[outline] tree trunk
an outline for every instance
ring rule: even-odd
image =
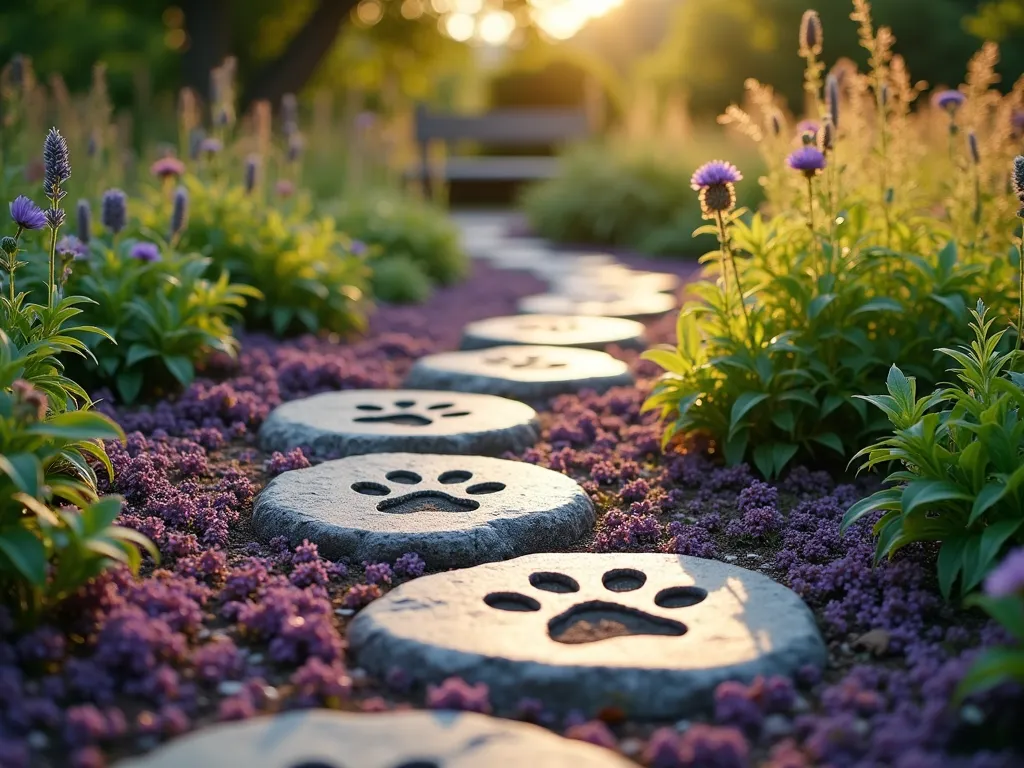
[[[210,94],[210,74],[231,52],[231,0],[181,0],[180,5],[184,15],[185,27],[188,37],[188,46],[182,58],[182,84],[193,88],[203,99],[208,99]]]
[[[360,0],[320,0],[317,8],[280,56],[263,67],[252,79],[245,91],[242,101],[243,110],[257,100],[268,100],[276,105],[285,93],[296,93],[304,87],[332,46],[339,32]]]

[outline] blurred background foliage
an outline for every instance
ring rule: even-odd
[[[790,84],[787,96],[792,107],[800,97],[799,60],[792,56],[798,19],[810,2],[798,0],[625,0],[565,42],[541,39],[525,14],[526,0],[504,0],[501,7],[520,24],[506,46],[466,45],[447,35],[437,12],[458,0],[35,0],[5,4],[0,13],[0,61],[20,52],[29,56],[41,78],[62,74],[72,92],[88,88],[91,66],[101,59],[107,64],[112,97],[116,106],[148,105],[187,84],[205,94],[209,70],[229,54],[237,57],[243,100],[279,97],[281,92],[326,87],[340,94],[356,92],[365,107],[381,111],[400,98],[431,100],[448,106],[523,103],[531,99],[546,104],[586,100],[583,72],[601,85],[614,119],[622,93],[639,79],[665,92],[685,93],[693,115],[713,114],[741,96],[744,78],[754,71],[762,81]],[[1024,0],[874,0],[873,11],[877,24],[892,26],[901,53],[915,65],[914,76],[935,85],[956,85],[981,37],[1002,42],[1004,81],[1024,69]],[[816,3],[824,25],[829,57],[862,60],[845,0]],[[480,73],[498,76],[486,83]]]

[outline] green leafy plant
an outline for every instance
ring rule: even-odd
[[[941,542],[938,560],[938,581],[943,594],[949,596],[958,580],[963,594],[976,589],[1008,543],[1024,541],[1024,421],[1019,417],[1024,407],[1024,376],[1009,369],[1016,352],[998,349],[1006,331],[991,332],[995,319],[987,318],[987,309],[981,301],[972,313],[974,340],[967,348],[938,350],[955,361],[957,383],[918,399],[916,381],[893,365],[887,381],[888,395],[865,396],[861,398],[883,411],[892,425],[893,434],[857,454],[866,457],[863,470],[892,462],[900,466],[885,479],[890,486],[853,505],[843,517],[843,529],[879,511],[883,514],[873,527],[878,539],[876,558],[890,557],[904,546],[919,541]]]
[[[247,303],[242,313],[249,329],[268,329],[279,335],[326,330],[341,333],[364,328],[370,268],[353,250],[353,241],[328,218],[311,220],[309,211],[300,207],[286,213],[261,203],[255,194],[247,193],[244,187],[223,182],[207,182],[189,176],[184,180],[191,199],[191,211],[187,228],[182,234],[179,247],[184,251],[197,251],[210,259],[210,273],[217,275],[226,270],[234,281],[256,288],[264,300]],[[163,198],[156,196],[143,214],[143,224],[155,229],[165,217]]]
[[[336,202],[325,207],[334,217],[337,227],[355,240],[373,248],[381,259],[404,258],[410,261],[435,284],[448,285],[464,277],[468,271],[468,259],[460,244],[457,230],[442,210],[428,203],[384,193],[370,193]],[[400,300],[393,296],[381,296],[388,300]]]
[[[25,365],[14,343],[0,330],[0,554],[0,595],[27,624],[35,620],[41,612],[53,606],[112,563],[124,563],[137,573],[141,560],[140,548],[159,558],[151,542],[139,532],[113,525],[122,505],[119,497],[97,497],[95,463],[111,473],[112,469],[100,440],[125,438],[119,427],[102,414],[80,410],[48,415],[48,396],[18,375]]]
[[[954,696],[955,701],[961,701],[968,696],[981,693],[999,684],[1010,681],[1024,684],[1024,590],[1013,594],[990,595],[972,594],[965,599],[965,605],[979,607],[1000,624],[1010,635],[1016,645],[1004,647],[985,648],[979,654],[960,683]]]
[[[393,303],[418,303],[428,299],[432,290],[432,281],[423,271],[419,264],[406,255],[378,258],[373,261],[373,278],[372,283],[374,295],[381,300]]]
[[[97,384],[113,384],[124,402],[133,402],[142,394],[154,394],[189,385],[194,378],[196,370],[215,350],[235,357],[239,347],[229,322],[239,319],[249,299],[261,299],[261,293],[251,286],[230,282],[224,271],[215,280],[207,277],[213,270],[209,259],[195,254],[181,255],[166,247],[158,261],[145,261],[131,256],[138,243],[129,239],[111,248],[95,242],[90,258],[78,261],[69,283],[71,287],[94,300],[84,313],[90,323],[103,329],[109,336],[89,342],[93,360],[86,366],[78,366],[82,375]]]

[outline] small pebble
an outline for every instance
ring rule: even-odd
[[[217,689],[220,694],[224,696],[232,696],[237,694],[244,688],[244,684],[239,681],[232,681],[223,681],[217,685]]]
[[[335,609],[335,613],[340,616],[349,617],[354,615],[356,611],[353,609],[339,608]]]
[[[737,560],[737,556],[735,555],[728,554],[723,557],[723,561],[724,560],[728,562],[734,562]]]
[[[968,704],[961,708],[960,713],[961,720],[972,725],[979,725],[984,722],[985,718],[984,712],[976,705],[972,704]]]

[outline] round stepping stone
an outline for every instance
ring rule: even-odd
[[[645,318],[664,314],[675,310],[677,305],[676,297],[667,293],[650,292],[626,294],[616,291],[610,291],[604,294],[584,298],[554,293],[540,294],[525,297],[518,302],[518,311],[529,314],[569,314],[627,318]]]
[[[575,347],[602,350],[611,344],[633,348],[644,348],[646,344],[644,337],[645,327],[640,323],[628,319],[590,316],[534,315],[517,315],[491,318],[468,324],[464,330],[461,345],[462,350],[481,349],[504,345],[538,345]]]
[[[586,299],[596,292],[600,294],[611,292],[629,293],[633,292],[643,294],[675,291],[681,282],[677,275],[669,273],[638,271],[617,265],[603,267],[599,269],[566,274],[555,280],[554,285],[560,294],[569,295]]]
[[[296,544],[305,539],[317,544],[322,555],[334,559],[349,557],[356,561],[391,561],[408,552],[418,552],[432,568],[465,567],[573,544],[592,528],[595,514],[588,496],[576,482],[563,474],[530,464],[493,458],[397,453],[350,457],[284,473],[272,480],[257,499],[252,517],[255,532],[266,540],[283,535]]]
[[[535,402],[558,395],[592,389],[601,392],[615,386],[630,385],[633,380],[626,364],[601,351],[553,346],[505,346],[486,349],[435,354],[418,359],[405,381],[405,387],[483,393]]]
[[[403,585],[364,609],[349,626],[348,638],[361,668],[382,676],[397,663],[422,682],[435,682],[454,675],[489,684],[492,702],[500,712],[511,712],[523,696],[538,698],[552,709],[593,714],[606,707],[622,708],[630,718],[668,719],[693,715],[710,705],[716,685],[727,680],[750,681],[758,675],[792,675],[805,664],[824,665],[828,654],[810,611],[795,593],[761,574],[720,562],[676,555],[562,553],[533,555],[462,571],[427,576]]]
[[[556,735],[538,726],[463,712],[399,712],[375,714],[354,714],[323,710],[313,710],[253,718],[246,721],[212,726],[177,739],[149,755],[120,762],[116,768],[328,768],[487,768],[528,764],[533,768],[636,768],[635,764],[610,750]]]
[[[315,455],[334,457],[394,451],[472,455],[501,455],[509,451],[518,452],[535,444],[539,436],[536,411],[523,403],[488,395],[398,390],[351,390],[321,394],[283,404],[272,412],[259,431],[260,445],[267,451],[286,451],[298,446],[309,446]]]

